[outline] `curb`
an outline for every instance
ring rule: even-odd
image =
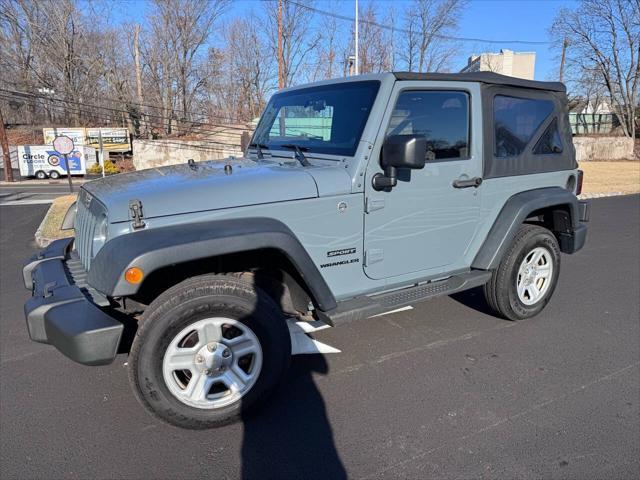
[[[35,233],[35,241],[36,245],[40,248],[46,248],[53,240],[53,239],[42,236],[42,232],[45,224],[50,214],[53,205],[51,205],[44,216]]]
[[[46,248],[49,244],[58,239],[59,238],[54,238],[44,237],[42,233],[45,224],[51,212],[54,205],[52,203],[47,212],[43,218],[36,231],[34,236],[36,245],[40,248]]]
[[[585,199],[590,199],[610,197],[616,196],[633,195],[637,194],[638,192],[625,193],[619,191],[617,192],[595,193],[589,193],[581,194],[578,198],[582,200]]]

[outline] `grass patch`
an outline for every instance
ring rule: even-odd
[[[625,194],[640,193],[640,161],[608,161],[604,162],[590,161],[580,163],[579,169],[584,170],[583,193],[588,194],[620,193]]]
[[[74,236],[74,230],[61,230],[62,223],[66,213],[71,205],[76,199],[77,195],[74,194],[56,198],[53,202],[46,215],[41,227],[40,236],[47,239],[58,239]]]

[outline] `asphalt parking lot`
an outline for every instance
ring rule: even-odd
[[[163,425],[147,414],[130,393],[124,355],[107,367],[86,367],[72,363],[51,347],[29,341],[21,308],[29,294],[21,284],[21,261],[35,251],[32,237],[48,206],[0,206],[0,415],[0,478],[323,478],[528,478],[627,479],[640,477],[640,195],[593,200],[588,245],[575,256],[563,256],[560,281],[551,304],[538,318],[514,324],[491,316],[476,290],[415,305],[415,309],[320,332],[317,338],[344,351],[337,355],[296,357],[286,384],[259,414],[222,430],[187,431]]]
[[[65,178],[64,183],[60,180],[52,181],[26,181],[10,184],[4,182],[0,183],[0,206],[39,205],[50,204],[52,200],[60,196],[66,195],[70,192]],[[80,182],[74,178],[74,191],[78,190]]]

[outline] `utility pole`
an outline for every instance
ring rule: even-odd
[[[12,182],[14,181],[12,168],[10,156],[8,140],[4,123],[4,120],[1,109],[0,111],[0,145],[3,151],[4,165],[4,176],[6,182]]]
[[[278,21],[278,83],[279,89],[285,88],[284,60],[283,51],[283,0],[278,0],[277,23]],[[279,116],[279,132],[280,136],[286,136],[285,111],[285,107],[282,107]]]
[[[98,128],[99,134],[99,155],[100,163],[102,171],[102,175],[103,179],[105,177],[104,156],[103,140],[102,133],[102,127]]]
[[[283,0],[278,0],[277,22],[278,24],[278,83],[279,89],[283,89],[285,85],[284,70],[283,45],[283,26],[282,22],[283,8]]]
[[[355,0],[355,67],[355,75],[359,75],[359,32],[358,30],[359,28],[358,23],[359,25],[358,14],[359,16],[358,0]]]
[[[149,129],[147,123],[147,119],[144,111],[143,100],[142,86],[141,69],[140,58],[139,45],[139,41],[140,25],[136,24],[134,31],[134,56],[136,75],[137,96],[137,100],[139,104],[142,115],[144,132],[147,137],[149,134]]]
[[[566,51],[568,47],[569,43],[568,39],[565,37],[563,41],[561,58],[559,74],[559,82],[563,82],[564,73],[564,69],[566,56]]]

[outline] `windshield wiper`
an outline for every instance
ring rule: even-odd
[[[262,149],[266,149],[267,151],[269,149],[267,145],[259,143],[252,143],[248,146],[255,148],[257,152],[257,155],[258,159],[264,159],[264,155],[263,154]]]
[[[295,150],[295,157],[301,164],[301,165],[306,167],[311,165],[302,151],[309,151],[309,147],[302,147],[298,145],[294,144],[282,144],[281,147]]]

